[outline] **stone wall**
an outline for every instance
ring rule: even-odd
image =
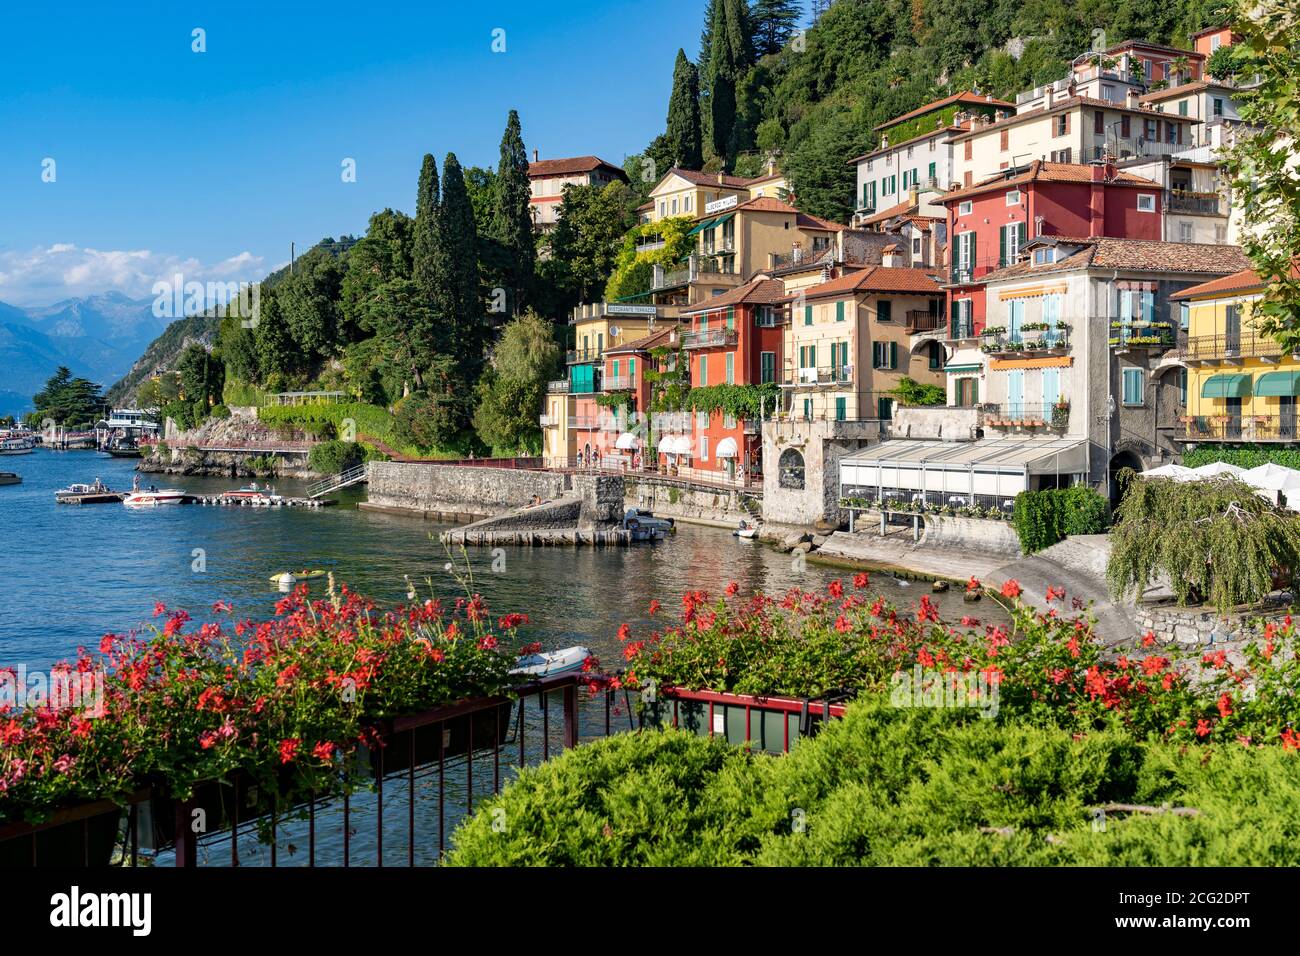
[[[527,505],[535,494],[545,501],[565,496],[567,485],[566,475],[546,472],[483,467],[405,462],[372,462],[369,467],[367,507],[371,509],[408,512],[430,516],[443,515],[457,517],[494,515],[504,510]]]
[[[582,529],[590,529],[597,526],[621,521],[624,512],[625,482],[623,476],[574,474],[571,478],[572,491],[582,499],[582,508],[577,523]]]
[[[898,406],[894,409],[894,418],[887,425],[888,439],[927,439],[951,441],[973,441],[980,424],[980,412],[972,407],[922,406]]]
[[[1221,618],[1214,609],[1201,607],[1185,608],[1169,605],[1140,605],[1134,609],[1134,621],[1142,636],[1151,631],[1160,645],[1173,645],[1177,648],[1186,651],[1202,648],[1206,650],[1238,650],[1263,636],[1262,626],[1257,628],[1250,622],[1259,619],[1280,621],[1288,612],[1285,605],[1274,606],[1249,613],[1233,613]]]
[[[924,544],[950,548],[967,549],[986,554],[1004,554],[1010,557],[1019,556],[1021,552],[1019,537],[1009,521],[926,514],[924,518],[924,528],[922,540]]]
[[[628,479],[626,489],[626,506],[642,508],[654,512],[657,516],[670,517],[687,522],[736,528],[741,520],[754,521],[754,517],[745,511],[740,502],[738,490],[685,488],[675,483],[639,477]]]
[[[763,515],[764,521],[791,526],[839,525],[848,518],[839,507],[839,461],[846,456],[880,440],[880,423],[876,421],[784,421],[764,423],[763,430],[764,490]],[[789,450],[796,452],[803,461],[803,488],[791,488],[782,477],[782,456]]]

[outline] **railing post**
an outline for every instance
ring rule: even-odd
[[[567,750],[578,746],[579,738],[579,714],[577,688],[576,684],[570,683],[563,688],[564,734],[564,745]]]
[[[194,800],[174,801],[175,819],[175,861],[177,868],[192,868],[197,866],[197,835],[193,828]]]

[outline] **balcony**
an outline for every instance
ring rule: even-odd
[[[567,394],[570,390],[570,383],[568,379],[557,380],[549,381],[547,387],[548,393],[555,394]]]
[[[646,253],[659,250],[665,248],[666,242],[663,238],[658,238],[654,239],[646,239],[637,243],[635,248],[637,253]]]
[[[1005,427],[1066,429],[1069,423],[1069,402],[1060,402],[1052,404],[1015,402],[1005,403],[984,403],[978,406],[983,424],[989,427]]]
[[[1026,328],[1014,333],[1008,333],[1002,329],[986,329],[980,336],[980,348],[983,353],[997,357],[1049,355],[1067,352],[1070,346],[1068,328],[1063,325],[1048,329]]]
[[[1188,416],[1182,419],[1184,426],[1183,438],[1187,441],[1202,442],[1233,441],[1238,442],[1295,442],[1300,439],[1300,433],[1295,416],[1263,415],[1211,415],[1207,416]]]
[[[652,283],[652,292],[687,285],[692,277],[692,270],[688,267],[671,270],[664,270],[661,266],[655,265]]]
[[[845,365],[797,368],[785,368],[781,386],[792,388],[823,387],[832,388],[850,386],[853,381],[853,367],[850,363]]]
[[[947,320],[941,313],[932,313],[927,310],[908,310],[905,314],[905,327],[908,332],[914,334],[939,330],[944,328]]]
[[[1110,331],[1109,346],[1118,352],[1138,350],[1165,351],[1176,345],[1176,333],[1171,323],[1166,322],[1152,323],[1148,322],[1118,323],[1112,321]]]
[[[974,262],[954,263],[950,268],[949,275],[950,285],[967,285],[980,280],[984,276],[1009,264],[1003,262],[997,257],[978,260]]]
[[[603,348],[588,348],[584,349],[571,350],[566,353],[566,364],[581,364],[599,361],[602,357],[604,353]]]
[[[1187,363],[1211,365],[1226,364],[1237,364],[1244,358],[1279,359],[1284,354],[1282,348],[1276,340],[1249,329],[1240,333],[1218,333],[1211,335],[1189,337],[1179,356]]]
[[[717,347],[734,347],[737,342],[737,334],[734,329],[725,328],[701,330],[681,334],[681,346],[685,349],[693,349]]]
[[[540,427],[544,428],[558,427],[561,421],[560,416],[542,415],[539,419]]]
[[[634,377],[627,375],[611,376],[605,376],[603,382],[603,390],[606,392],[627,391],[632,390],[635,386],[635,381]]]
[[[720,275],[737,276],[734,261],[730,258],[725,259],[703,259],[695,263],[692,272],[692,278],[707,275]]]
[[[568,428],[571,430],[596,430],[600,428],[600,419],[596,416],[568,416]]]
[[[1167,211],[1171,213],[1216,216],[1220,215],[1220,205],[1221,197],[1216,193],[1209,193],[1175,190],[1170,190],[1167,202]]]
[[[701,248],[701,255],[710,256],[730,254],[736,252],[736,246],[734,237],[710,243],[702,243]]]

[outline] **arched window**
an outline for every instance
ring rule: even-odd
[[[779,486],[786,489],[801,490],[805,489],[805,465],[803,456],[798,450],[791,448],[785,450],[781,455],[779,461]]]

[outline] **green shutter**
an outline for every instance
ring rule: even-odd
[[[842,322],[845,320],[845,303],[839,300],[836,304],[836,322]]]
[[[846,397],[836,397],[836,419],[843,422],[846,418]]]
[[[1000,248],[999,263],[1001,267],[1007,265],[1007,227],[1003,226],[999,231],[1000,243]]]
[[[892,321],[892,300],[884,299],[880,299],[877,303],[877,317],[878,321],[885,322]]]
[[[734,329],[734,323],[735,311],[734,306],[729,306],[727,310],[727,329]]]
[[[810,305],[806,305],[805,308],[804,323],[806,327],[812,325],[813,319],[813,307]]]
[[[698,386],[701,387],[707,386],[708,382],[707,369],[707,355],[701,355],[699,361],[699,379]]]

